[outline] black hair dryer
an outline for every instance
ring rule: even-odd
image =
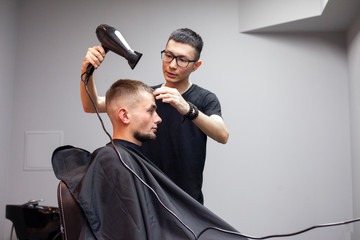
[[[125,39],[119,31],[113,27],[105,24],[102,24],[97,27],[96,32],[97,37],[105,51],[105,52],[112,51],[127,59],[128,63],[133,70],[143,54],[133,50],[132,50],[128,44]],[[92,74],[95,68],[90,64],[87,69],[88,77]]]

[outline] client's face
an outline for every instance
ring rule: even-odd
[[[156,105],[154,97],[152,94],[145,91],[141,93],[141,96],[136,108],[133,112],[132,124],[134,131],[134,137],[140,144],[145,141],[154,140],[156,137],[157,125],[161,123],[161,119],[156,111]]]

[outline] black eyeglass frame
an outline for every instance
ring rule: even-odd
[[[189,63],[192,62],[196,62],[199,60],[190,60],[183,56],[175,56],[173,53],[169,52],[168,53],[172,55],[172,59],[170,61],[166,61],[163,59],[163,55],[166,51],[167,50],[162,50],[161,53],[161,57],[162,61],[169,63],[171,63],[174,59],[175,57],[177,66],[184,68],[188,67]],[[178,57],[182,57],[188,61],[186,66],[184,67],[179,65],[178,62]]]

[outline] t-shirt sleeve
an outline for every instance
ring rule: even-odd
[[[217,97],[214,93],[209,92],[205,97],[204,100],[204,105],[203,109],[201,109],[202,112],[207,115],[210,116],[215,114],[216,115],[222,116],[220,102]]]

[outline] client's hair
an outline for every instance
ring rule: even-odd
[[[113,83],[106,93],[106,108],[108,108],[113,100],[124,96],[128,98],[132,98],[136,97],[139,93],[140,91],[144,91],[148,92],[152,94],[154,90],[152,88],[140,81],[127,79],[121,79]]]

